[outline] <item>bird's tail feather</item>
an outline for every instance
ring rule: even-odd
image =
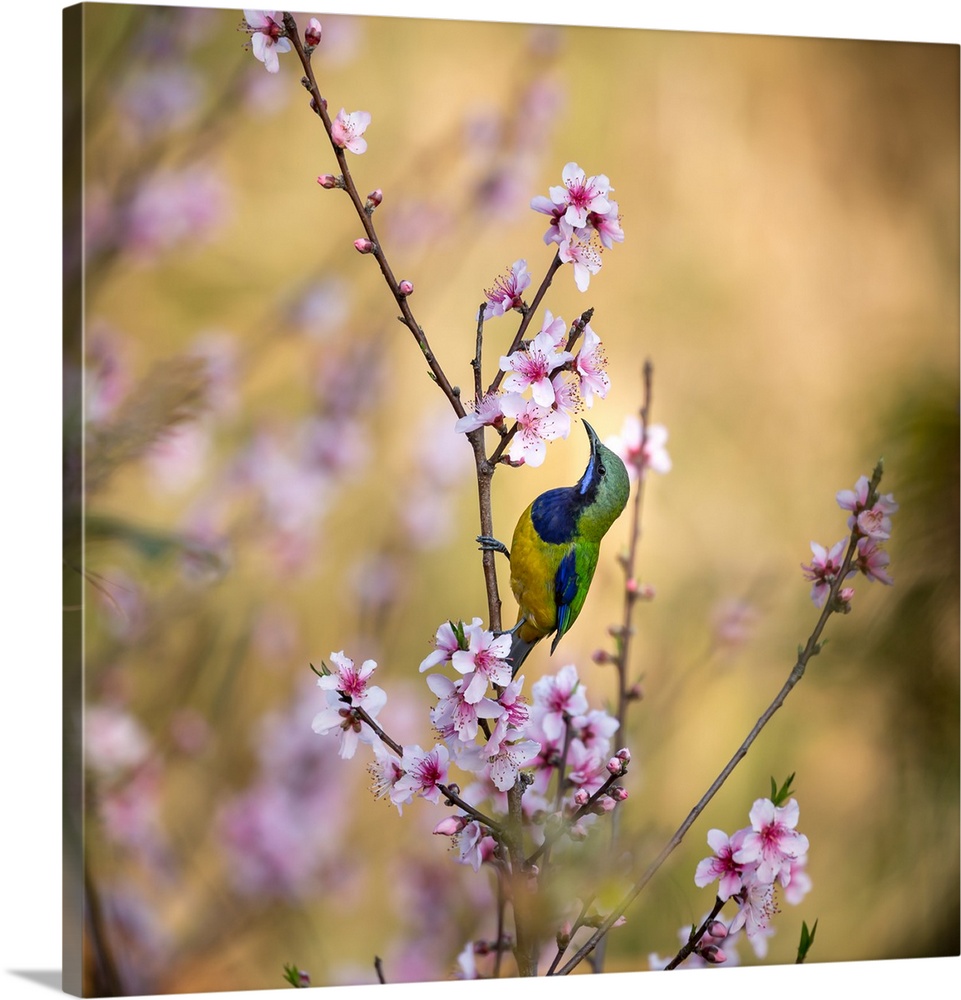
[[[510,651],[507,658],[512,666],[512,676],[516,676],[521,666],[540,637],[531,640],[527,640],[521,637],[521,630],[519,629],[512,633],[512,638]]]

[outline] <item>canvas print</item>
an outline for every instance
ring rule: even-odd
[[[64,989],[99,996],[696,970],[706,993],[734,967],[958,955],[959,945],[959,354],[959,47],[947,45],[91,3],[64,10]]]

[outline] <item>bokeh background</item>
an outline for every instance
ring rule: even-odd
[[[830,546],[846,533],[834,496],[885,457],[884,489],[901,503],[890,546],[894,587],[858,581],[852,614],[831,620],[826,648],[740,767],[609,940],[608,970],[642,970],[710,907],[713,894],[692,884],[709,827],[741,828],[752,802],[793,771],[814,887],[799,907],[782,907],[766,962],[793,962],[801,921],[820,921],[812,962],[958,954],[958,792],[958,48],[953,46],[349,17],[313,12],[325,27],[314,70],[332,109],[370,110],[369,151],[351,162],[360,190],[384,189],[376,221],[396,274],[414,281],[413,309],[452,381],[469,387],[477,303],[498,274],[522,256],[538,281],[552,257],[528,200],[558,182],[566,161],[611,177],[626,234],[582,296],[562,269],[545,304],[569,322],[590,305],[608,356],[612,391],[590,414],[602,437],[616,433],[641,403],[641,365],[654,362],[654,419],[667,426],[673,470],[646,483],[640,573],[657,597],[638,609],[633,669],[644,690],[623,737],[635,756],[622,823],[625,877],[656,854],[781,685],[817,616],[800,571],[812,539]],[[406,742],[430,743],[430,694],[416,670],[440,621],[485,614],[470,452],[370,260],[350,246],[360,232],[346,198],[315,183],[337,165],[306,99],[293,53],[270,76],[244,47],[240,11],[88,4],[83,10],[83,90],[66,110],[83,179],[84,254],[67,259],[66,304],[82,310],[83,334],[65,366],[66,639],[84,654],[65,663],[69,682],[83,670],[84,882],[89,898],[83,972],[88,991],[164,992],[277,987],[285,961],[309,970],[314,984],[372,982],[377,954],[390,981],[448,978],[466,940],[494,937],[491,883],[458,864],[431,830],[441,812],[420,801],[402,815],[370,796],[363,755],[345,763],[309,726],[322,701],[309,667],[336,650],[376,659],[390,699],[381,719]],[[552,659],[539,647],[524,669],[530,679],[574,661],[596,705],[611,700],[615,678],[590,660],[620,612],[625,517],[611,530],[585,612]],[[494,482],[495,530],[507,538],[519,511],[543,488],[575,481],[585,462],[578,430],[550,447],[543,468],[499,471]],[[515,330],[509,318],[487,325],[487,360],[496,360]],[[66,701],[68,731],[80,732],[81,704]]]

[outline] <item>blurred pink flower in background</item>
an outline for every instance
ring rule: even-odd
[[[166,169],[158,171],[144,180],[123,211],[123,219],[115,234],[128,252],[143,260],[151,260],[162,252],[187,244],[193,246],[210,237],[226,218],[228,201],[226,184],[221,173],[209,167],[192,166],[178,170]]]

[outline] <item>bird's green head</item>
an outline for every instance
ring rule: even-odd
[[[587,421],[583,421],[590,443],[590,459],[584,473],[575,488],[584,501],[578,522],[578,529],[583,536],[599,541],[624,509],[629,498],[630,484],[626,468],[620,457],[601,443],[595,431]]]

